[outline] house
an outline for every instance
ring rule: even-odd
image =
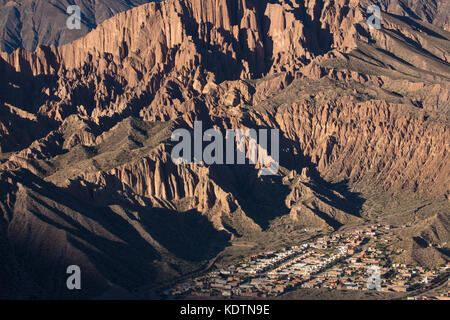
[[[222,292],[222,296],[231,297],[232,296],[232,292],[228,290]]]

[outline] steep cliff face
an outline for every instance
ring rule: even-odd
[[[43,1],[39,0],[1,0],[0,5],[0,51],[11,52],[19,48],[24,48],[31,51],[36,49],[39,45],[63,45],[83,37],[93,29],[109,18],[119,13],[152,1],[148,0],[129,0],[125,1],[111,0],[93,1],[78,0],[74,1],[58,0]],[[256,1],[240,1],[236,6],[225,1],[189,1],[193,4],[191,12],[197,21],[211,22],[216,26],[229,30],[235,25],[252,30],[243,32],[243,36],[251,39],[255,49],[261,53],[262,47],[262,38],[258,38],[261,34],[256,35],[250,26],[255,27],[261,22],[254,13],[255,8],[264,13],[265,2],[261,4]],[[447,1],[410,0],[406,1],[391,0],[372,2],[378,5],[385,11],[404,16],[421,19],[449,32],[449,5]],[[293,25],[285,35],[277,34],[279,42],[275,42],[276,46],[286,44],[286,40],[295,37],[294,31],[304,33],[305,29],[296,29],[291,22],[299,16],[288,6],[299,7],[295,1],[287,4],[288,11],[283,10],[275,3],[269,3],[270,10],[267,14],[272,22],[275,17],[278,24]],[[66,28],[66,21],[69,16],[66,11],[69,6],[74,4],[80,6],[82,17],[80,30],[70,30]],[[319,11],[317,5],[321,5],[320,1],[307,1],[305,5],[307,11],[312,18],[310,22],[317,24],[316,17],[311,13]],[[262,27],[276,31],[279,27],[273,28],[266,23],[262,23]],[[369,1],[361,1],[366,8]],[[303,40],[309,41],[307,37],[303,36]],[[268,31],[261,28],[262,32]]]
[[[71,253],[84,262],[101,292],[112,283],[131,290],[138,282],[118,283],[116,276],[126,278],[136,272],[136,280],[150,270],[172,277],[192,268],[192,264],[211,259],[233,238],[277,231],[274,226],[283,222],[299,229],[311,227],[328,231],[385,218],[386,202],[395,210],[407,201],[439,203],[436,219],[425,209],[417,216],[440,228],[436,238],[424,227],[404,234],[402,246],[416,248],[411,239],[424,236],[432,243],[443,240],[448,229],[446,220],[440,217],[449,213],[450,175],[449,151],[450,71],[449,33],[426,22],[383,12],[381,30],[368,29],[365,5],[353,0],[270,1],[168,0],[160,3],[150,3],[116,15],[82,38],[64,46],[39,47],[34,53],[18,50],[0,57],[0,139],[1,198],[2,226],[10,245],[25,250],[19,255],[28,256],[26,239],[35,239],[47,252],[29,244],[40,258],[48,252]],[[205,128],[276,128],[280,130],[280,171],[276,176],[258,176],[258,166],[188,164],[175,166],[170,155],[172,149],[171,134],[177,127],[192,130],[195,120],[202,120]],[[121,255],[135,243],[148,251],[151,262],[136,270],[125,266],[136,252],[132,251],[121,261]],[[405,260],[427,261],[446,259],[441,253],[424,249],[416,256],[409,250]],[[106,256],[124,266],[111,277]],[[47,230],[58,245],[54,249],[39,230]],[[21,237],[20,227],[29,225],[30,237]],[[30,291],[43,287],[38,282]],[[174,265],[186,267],[181,272]],[[117,247],[110,243],[127,243]],[[55,267],[61,263],[52,258]]]
[[[450,191],[448,178],[449,164],[447,160],[449,133],[445,120],[429,118],[425,111],[400,103],[389,103],[384,100],[361,98],[367,101],[358,101],[353,94],[343,92],[337,96],[333,96],[338,89],[333,88],[333,94],[324,89],[313,98],[307,97],[299,97],[304,89],[304,82],[294,83],[277,98],[287,100],[266,118],[267,123],[275,122],[290,140],[297,143],[299,149],[317,168],[323,175],[356,181],[372,179],[380,186],[395,193],[410,190],[428,193],[438,197],[447,195]],[[354,91],[363,96],[368,93],[367,89],[350,82]],[[320,82],[316,82],[316,86],[324,87]]]
[[[2,186],[2,196],[7,198],[2,211],[7,214],[2,221],[1,231],[2,239],[7,238],[6,242],[2,242],[2,257],[6,272],[1,276],[2,286],[1,295],[10,298],[90,298],[99,296],[114,285],[121,288],[131,296],[130,291],[142,287],[163,284],[169,279],[192,270],[192,264],[213,257],[226,245],[229,238],[226,234],[213,228],[206,218],[195,212],[175,215],[166,209],[142,207],[136,212],[131,205],[125,209],[117,204],[100,207],[80,201],[71,194],[30,174],[25,169],[12,172],[1,172]],[[83,295],[74,295],[66,289],[66,266],[75,264],[83,269]]]

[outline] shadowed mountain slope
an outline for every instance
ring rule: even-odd
[[[38,269],[28,269],[24,261],[44,257],[56,280],[68,258],[75,257],[89,269],[95,286],[87,294],[90,298],[114,286],[144,296],[138,289],[150,287],[204,266],[236,238],[263,239],[269,233],[281,237],[289,229],[299,233],[306,227],[328,232],[383,221],[402,226],[413,221],[427,221],[403,232],[392,245],[408,249],[403,259],[430,265],[448,260],[448,250],[419,244],[442,244],[448,237],[450,181],[449,143],[450,80],[450,34],[441,27],[397,11],[382,13],[381,30],[368,29],[365,4],[351,0],[268,1],[238,0],[169,0],[143,5],[110,18],[84,37],[60,47],[39,46],[34,53],[21,49],[0,56],[0,168],[3,253],[8,257],[8,272],[20,270],[8,278],[8,293],[29,292],[48,295],[62,283],[41,284]],[[193,130],[195,120],[203,121],[204,129],[280,129],[280,170],[276,176],[259,176],[260,164],[236,165],[174,164],[170,154],[174,144],[169,140],[175,128]],[[25,279],[33,279],[31,288],[22,289]],[[45,234],[56,240],[48,244]]]
[[[150,1],[152,0],[102,0],[98,1],[77,0],[73,1],[61,0],[0,0],[0,51],[11,52],[18,48],[24,48],[28,50],[35,50],[38,45],[62,45],[73,41],[85,35],[99,24],[118,13]],[[79,5],[81,12],[81,30],[69,30],[66,25],[68,17],[67,8],[72,5]]]

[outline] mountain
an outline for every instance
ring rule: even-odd
[[[384,0],[380,1],[373,1],[373,3],[378,5],[385,11],[386,11],[403,16],[408,16],[413,18],[422,20],[435,25],[447,31],[450,31],[450,21],[449,17],[450,5],[449,1],[441,0],[432,1],[426,0]]]
[[[118,13],[148,2],[148,0],[99,0],[95,1],[81,0],[70,1],[66,0],[0,0],[0,50],[10,52],[18,48],[24,48],[28,50],[35,50],[38,45],[60,45],[68,43],[85,35],[99,24]],[[79,5],[82,17],[80,30],[69,30],[66,25],[68,17],[67,8],[72,5]]]
[[[416,246],[418,237],[431,244],[448,240],[450,203],[449,123],[450,109],[450,34],[442,26],[442,19],[421,20],[405,11],[382,12],[381,30],[368,28],[367,4],[351,0],[268,1],[246,0],[168,0],[147,4],[119,13],[76,41],[62,46],[39,46],[33,53],[22,49],[0,55],[0,196],[1,251],[6,261],[1,272],[5,297],[67,297],[64,266],[74,263],[85,269],[92,285],[82,292],[88,298],[97,297],[114,286],[144,298],[169,280],[205,266],[236,239],[247,239],[267,244],[268,239],[296,239],[306,227],[328,232],[378,222],[403,225],[416,219],[429,222],[407,230],[389,245],[407,248],[403,261],[412,260],[431,265],[448,260],[447,250]],[[177,128],[193,129],[195,120],[224,131],[231,128],[275,128],[280,130],[280,172],[273,176],[260,176],[256,165],[173,164],[171,135]]]
[[[30,51],[35,50],[38,45],[61,45],[69,43],[84,36],[104,21],[118,13],[155,0],[99,0],[95,1],[81,0],[70,1],[66,0],[0,0],[0,51],[11,52],[18,48],[24,48]],[[449,18],[450,4],[444,0],[431,1],[427,0],[386,0],[382,1],[372,1],[385,11],[404,16],[408,16],[428,22],[447,31],[450,31],[450,23]],[[65,26],[68,18],[67,8],[72,5],[78,5],[81,10],[82,18],[80,30],[70,30]]]

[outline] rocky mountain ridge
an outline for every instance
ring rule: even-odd
[[[1,153],[2,223],[7,242],[5,255],[11,256],[10,246],[17,252],[10,260],[22,274],[11,275],[12,287],[35,275],[23,262],[24,257],[44,257],[56,271],[63,263],[54,259],[73,257],[87,268],[96,286],[87,296],[99,294],[113,283],[133,291],[150,271],[165,279],[190,271],[195,263],[211,259],[233,240],[267,232],[280,232],[273,227],[279,222],[298,228],[311,227],[331,231],[384,219],[385,214],[367,206],[373,192],[381,194],[387,202],[396,202],[400,211],[403,199],[422,199],[440,204],[439,212],[421,210],[421,217],[439,225],[439,231],[432,237],[426,228],[405,232],[403,247],[408,247],[411,239],[424,233],[425,242],[445,241],[450,233],[434,215],[447,215],[450,190],[449,135],[449,33],[424,21],[383,12],[381,30],[368,29],[365,4],[351,0],[272,1],[169,0],[159,3],[149,3],[119,14],[101,24],[85,37],[63,46],[41,46],[34,53],[19,49],[10,54],[2,53],[0,61],[1,104],[0,139]],[[206,126],[220,128],[276,128],[281,130],[281,170],[278,176],[260,177],[254,165],[236,166],[175,165],[170,158],[171,134],[177,127],[192,130],[194,120],[202,120]],[[148,260],[137,269],[129,265],[135,257],[135,250],[121,257],[130,245],[148,252]],[[42,281],[35,280],[28,292],[52,292]],[[406,256],[405,260],[424,262],[419,255]],[[146,279],[142,285],[152,285],[156,277]],[[47,233],[55,234],[56,241],[48,242]],[[127,281],[134,274],[137,281]]]
[[[145,3],[150,1],[142,0],[132,0],[122,1],[118,0],[98,1],[74,0],[76,1],[58,0],[0,0],[0,51],[11,52],[18,48],[24,48],[31,51],[35,50],[39,45],[61,45],[71,42],[84,36],[102,22],[118,13]],[[80,8],[81,18],[80,29],[68,30],[66,22],[70,16],[67,12],[68,7],[76,5]]]

